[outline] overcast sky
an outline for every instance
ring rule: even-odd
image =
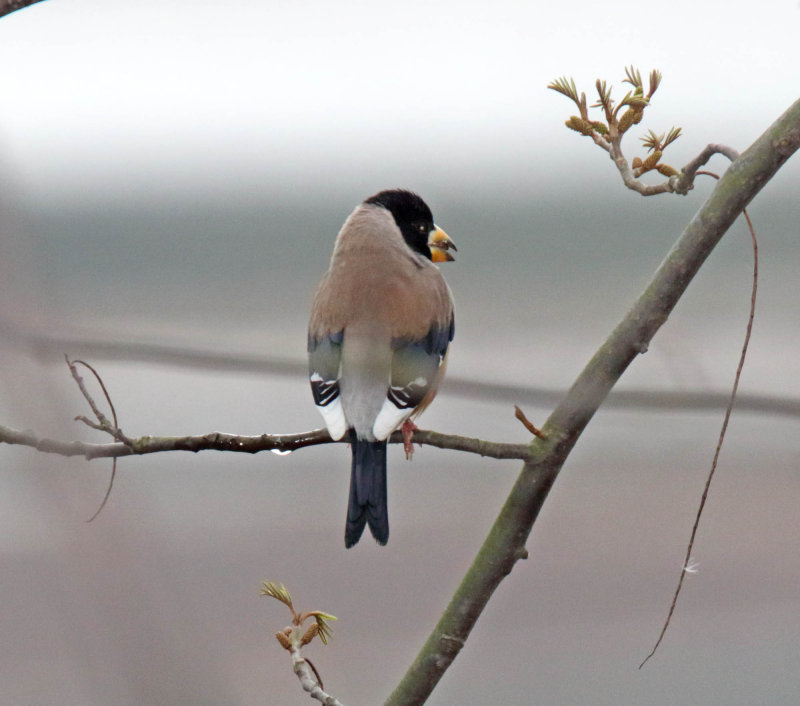
[[[493,170],[528,168],[535,157],[552,172],[559,152],[586,149],[572,134],[556,129],[572,111],[569,102],[544,88],[555,76],[572,75],[587,92],[599,76],[620,85],[624,67],[632,62],[644,71],[658,67],[666,76],[647,125],[659,131],[681,124],[687,136],[674,149],[674,162],[681,165],[709,140],[744,147],[797,97],[800,75],[800,5],[794,0],[647,3],[619,0],[606,12],[593,2],[540,3],[499,0],[495,2],[291,2],[240,0],[221,5],[187,0],[112,2],[105,0],[49,0],[8,16],[0,22],[0,97],[0,148],[11,160],[11,177],[26,190],[46,188],[51,194],[115,193],[123,183],[144,188],[156,177],[176,188],[223,188],[227,182],[278,180],[315,171],[325,180],[343,163],[367,168],[371,160],[413,160],[415,154],[438,149],[442,171],[491,182]]]

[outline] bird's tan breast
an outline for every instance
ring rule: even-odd
[[[356,322],[378,321],[390,327],[392,337],[423,338],[432,326],[448,327],[452,313],[452,305],[444,278],[434,265],[426,263],[419,264],[412,255],[394,253],[392,249],[365,247],[356,252],[350,252],[334,261],[320,284],[311,314],[310,329],[312,335],[321,336],[344,329]]]

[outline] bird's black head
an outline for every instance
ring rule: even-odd
[[[392,215],[405,241],[412,250],[429,259],[433,258],[428,243],[430,233],[435,227],[431,210],[423,200],[415,193],[399,189],[382,191],[364,201],[365,204],[377,205],[387,209]]]

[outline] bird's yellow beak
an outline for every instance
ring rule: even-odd
[[[441,262],[452,261],[456,258],[449,252],[450,250],[457,251],[456,246],[447,234],[440,228],[436,226],[429,236],[428,245],[431,252],[431,258],[433,262]]]

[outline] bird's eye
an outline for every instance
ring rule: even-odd
[[[428,228],[426,224],[424,223],[418,223],[416,227],[419,232],[424,234],[428,232]]]

